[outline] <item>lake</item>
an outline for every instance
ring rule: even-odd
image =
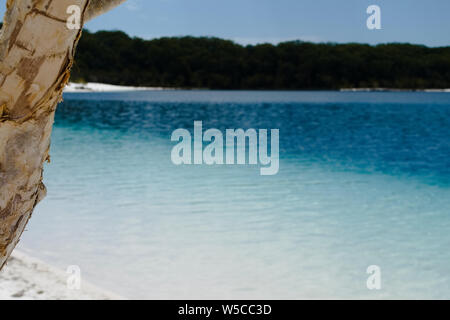
[[[51,163],[46,165],[44,175],[49,195],[36,209],[19,246],[22,250],[63,269],[70,265],[79,265],[84,278],[99,286],[129,298],[170,299],[241,299],[362,298],[372,299],[419,298],[450,299],[450,93],[392,92],[330,92],[186,91],[167,90],[112,93],[67,93],[58,109],[52,138]],[[279,129],[279,173],[272,176],[261,176],[256,165],[210,166],[205,165],[177,166],[171,162],[171,151],[175,143],[170,140],[172,132],[179,128],[192,130],[194,121],[202,121],[205,128]],[[372,265],[380,266],[382,290],[368,290],[366,269]]]

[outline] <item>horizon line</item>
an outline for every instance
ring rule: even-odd
[[[346,42],[330,41],[320,40],[302,39],[300,38],[296,39],[294,38],[290,40],[288,39],[276,41],[265,40],[261,40],[261,42],[251,42],[239,41],[240,38],[223,38],[219,36],[209,35],[173,35],[149,37],[149,38],[137,36],[132,36],[126,32],[120,29],[102,30],[92,31],[85,27],[83,30],[93,34],[101,32],[121,32],[125,34],[132,39],[140,39],[145,41],[149,41],[162,39],[167,38],[195,38],[199,39],[203,38],[210,39],[217,39],[226,41],[230,41],[234,43],[245,47],[246,46],[270,45],[277,46],[280,44],[296,42],[305,43],[315,44],[320,45],[320,44],[331,45],[346,45],[353,44],[364,45],[368,46],[373,47],[384,45],[390,45],[394,44],[401,45],[405,45],[420,46],[428,48],[446,48],[450,47],[450,44],[446,45],[429,46],[429,45],[419,43],[403,42],[383,42],[372,44],[365,42],[358,42],[354,41]]]

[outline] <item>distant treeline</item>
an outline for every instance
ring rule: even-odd
[[[386,44],[374,46],[353,43],[347,44],[316,44],[298,41],[286,42],[276,45],[266,44],[242,46],[231,41],[215,38],[177,37],[146,40],[131,38],[121,31],[103,31],[95,33],[85,31],[80,41],[72,74],[72,81],[91,82],[101,82],[121,85],[224,89],[328,89],[377,87],[407,89],[438,88],[450,88],[450,47],[430,48],[421,45],[401,44]]]

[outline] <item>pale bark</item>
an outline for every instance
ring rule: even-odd
[[[91,18],[120,3],[124,0],[83,0],[8,0],[0,42],[0,269],[3,267],[19,239],[36,205],[47,194],[43,181],[43,163],[49,159],[50,138],[56,107],[62,98],[62,90],[68,81],[77,43],[81,35],[81,30],[70,30],[66,25],[68,15],[66,11],[70,5],[78,5],[81,9],[84,17]]]
[[[102,14],[108,11],[122,3],[126,1],[127,0],[91,0],[87,10],[85,14],[85,21],[89,21],[97,16]]]

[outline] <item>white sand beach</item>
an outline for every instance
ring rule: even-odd
[[[441,92],[450,93],[450,88],[438,89],[405,89],[385,88],[341,88],[340,91],[343,92],[433,92]]]
[[[64,92],[116,92],[133,91],[156,90],[164,90],[168,88],[152,87],[143,87],[123,86],[91,82],[87,83],[75,83],[71,82],[64,88]]]
[[[80,290],[72,290],[67,287],[67,280],[69,275],[63,271],[48,265],[41,261],[30,257],[19,251],[15,250],[7,264],[0,273],[0,300],[111,300],[122,299],[122,297],[98,288],[82,280]]]
[[[85,83],[79,83],[69,82],[64,89],[64,92],[68,93],[81,92],[116,92],[139,91],[146,91],[175,90],[178,88],[152,87],[145,87],[125,86],[91,82]],[[345,92],[410,92],[414,91],[421,92],[443,92],[450,93],[450,88],[442,89],[426,89],[420,90],[404,89],[382,88],[343,88],[338,91]]]

